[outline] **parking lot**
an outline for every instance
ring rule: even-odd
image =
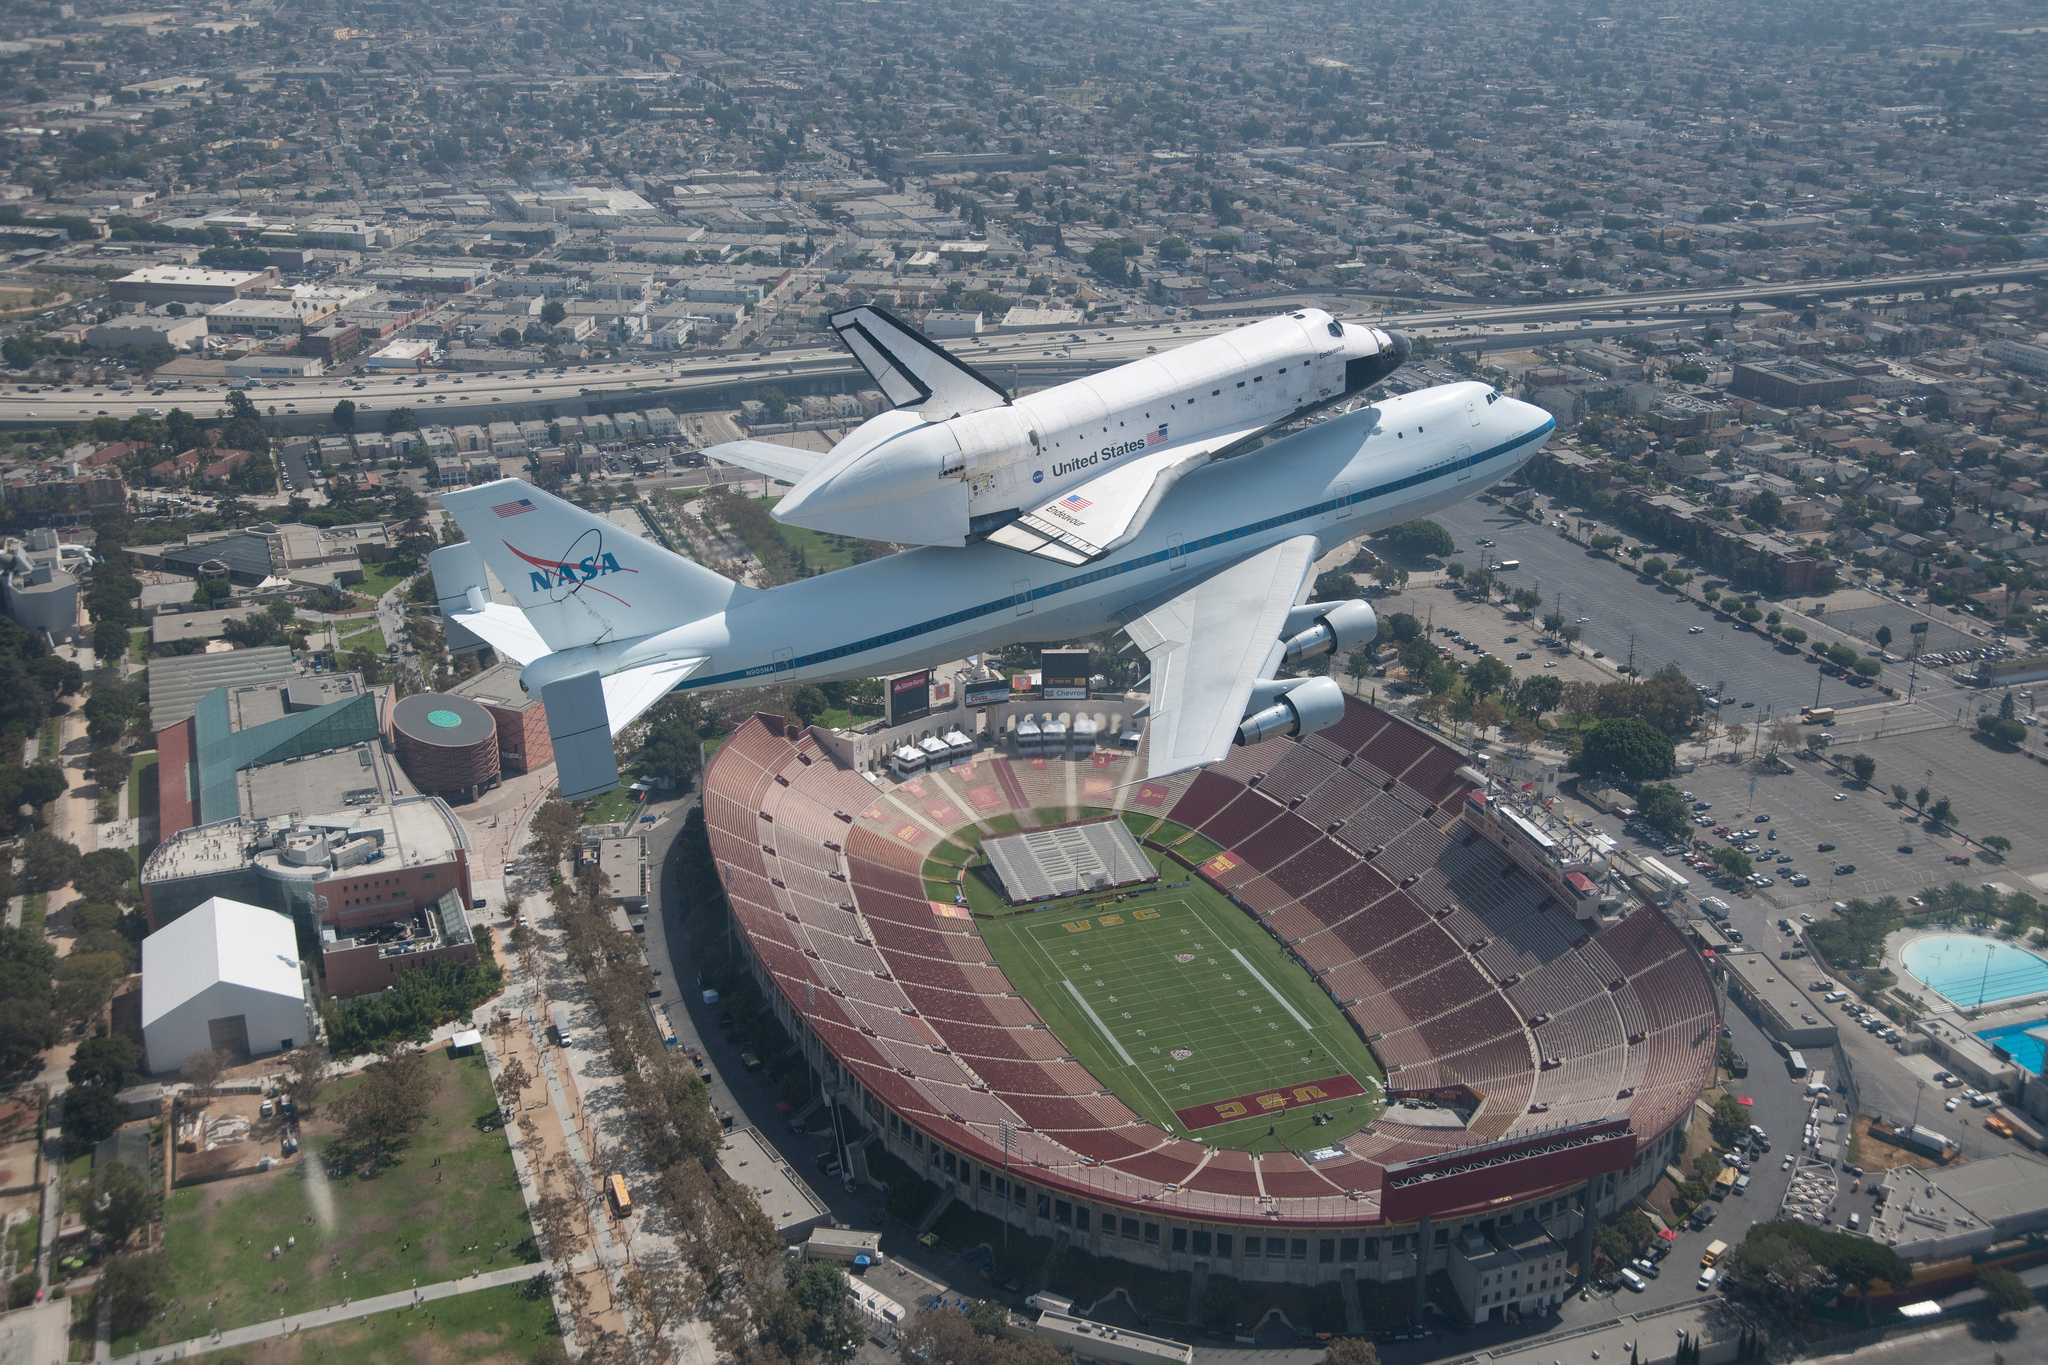
[[[1850,707],[1869,701],[1873,694],[1824,673],[1797,651],[1786,651],[1760,634],[1718,619],[1703,605],[1679,600],[1670,589],[1649,584],[1546,527],[1500,506],[1468,501],[1444,510],[1437,518],[1453,534],[1467,568],[1479,568],[1482,554],[1521,561],[1518,569],[1500,576],[1543,593],[1547,610],[1558,610],[1583,629],[1582,646],[1649,672],[1675,661],[1687,677],[1736,700],[1736,711],[1723,711],[1723,719],[1748,721],[1768,711],[1780,716],[1797,715],[1802,706]],[[1481,538],[1497,541],[1491,550],[1477,544]]]

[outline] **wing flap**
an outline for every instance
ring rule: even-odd
[[[1098,559],[1138,536],[1159,501],[1185,473],[1218,457],[1219,453],[1260,432],[1264,427],[1251,427],[1177,444],[1166,443],[1135,458],[1124,460],[989,535],[992,541],[1060,563],[1078,565]]]
[[[869,304],[831,315],[830,326],[896,407],[917,407],[926,418],[938,420],[1008,404],[1008,392],[883,309]]]
[[[1218,571],[1169,600],[1130,620],[1124,628],[1151,664],[1150,727],[1147,777],[1160,778],[1218,761],[1228,753],[1255,683],[1271,674],[1284,648],[1279,636],[1286,617],[1315,563],[1316,540],[1301,535]]]
[[[735,465],[794,485],[824,461],[826,455],[773,443],[754,440],[738,440],[707,448],[702,452],[707,459]]]

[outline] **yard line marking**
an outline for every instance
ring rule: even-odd
[[[1277,991],[1259,972],[1249,961],[1239,949],[1231,948],[1231,954],[1274,999],[1284,1009],[1306,1030],[1312,1031],[1314,1026],[1299,1013],[1292,1004]]]
[[[1077,1004],[1103,1035],[1127,1067],[1137,1068],[1137,1064],[1092,1007],[1088,1003],[1071,980],[1062,976],[1062,982]]]

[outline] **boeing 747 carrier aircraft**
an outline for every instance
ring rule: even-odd
[[[763,591],[739,584],[516,479],[442,494],[468,541],[433,552],[431,565],[451,641],[467,632],[523,665],[522,686],[545,702],[564,798],[581,799],[618,785],[611,738],[666,693],[885,675],[1030,640],[1062,640],[1121,628],[1151,663],[1149,775],[1158,777],[1219,760],[1232,745],[1323,727],[1342,715],[1342,694],[1330,678],[1276,678],[1283,665],[1317,652],[1346,652],[1374,638],[1377,618],[1364,600],[1297,605],[1319,556],[1341,543],[1443,507],[1488,487],[1538,453],[1555,424],[1548,413],[1470,381],[1418,391],[1331,419],[1243,456],[1186,470],[1125,544],[1082,565],[1065,565],[990,538],[958,547],[928,546]],[[486,565],[512,601],[493,601]]]

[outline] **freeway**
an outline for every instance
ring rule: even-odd
[[[288,432],[325,431],[333,405],[344,397],[357,403],[366,429],[382,428],[380,413],[408,405],[426,422],[497,421],[515,410],[548,407],[577,415],[663,405],[690,410],[735,404],[765,384],[804,392],[821,385],[867,387],[868,381],[846,352],[835,346],[811,346],[753,353],[641,359],[599,365],[477,372],[433,371],[265,382],[251,397]],[[1992,287],[2042,274],[2038,263],[1850,280],[1824,280],[1594,296],[1392,315],[1374,311],[1366,319],[1464,349],[1515,348],[1557,340],[1655,330],[1702,319],[1704,311],[1731,303]],[[955,352],[1008,385],[1059,383],[1243,325],[1248,319],[1187,319],[1017,333],[997,332],[952,343]],[[107,417],[154,416],[177,406],[204,416],[226,408],[225,381],[160,390],[11,385],[0,391],[0,428],[29,429]]]

